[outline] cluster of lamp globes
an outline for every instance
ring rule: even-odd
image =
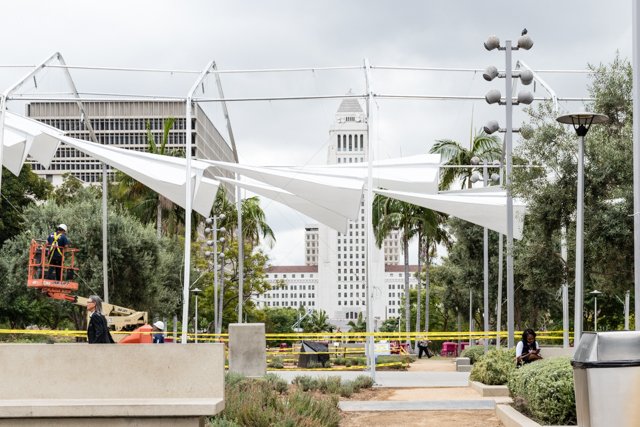
[[[474,171],[469,179],[473,184],[479,181],[483,178],[478,171]],[[500,175],[495,172],[490,175],[490,180],[496,183],[500,183]],[[470,159],[470,163],[473,165],[479,165],[481,161],[479,157],[475,156]],[[497,168],[501,168],[501,162],[495,159],[489,167]]]
[[[214,228],[212,227],[206,227],[204,230],[205,235],[213,234]],[[210,226],[214,225],[214,218],[211,217],[205,219],[205,223]],[[214,251],[205,251],[204,256],[211,259],[214,255]],[[214,247],[217,243],[213,240],[207,240],[206,245],[210,247]],[[223,220],[226,216],[223,214],[219,214],[215,219],[218,220]],[[226,231],[225,227],[216,228],[218,232],[223,233]],[[224,243],[226,238],[222,237],[216,240],[219,243]],[[220,259],[224,258],[224,253],[222,252],[217,255]]]
[[[506,72],[511,72],[512,77],[519,78],[523,85],[530,85],[534,78],[533,72],[529,70],[519,70],[517,71],[507,70],[501,73],[495,66],[488,66],[483,73],[483,78],[487,81],[491,81],[497,77],[502,78],[506,78]],[[534,99],[532,93],[526,89],[517,93],[517,98],[513,101],[513,105],[524,104],[528,105],[532,103]],[[526,28],[522,35],[518,40],[516,46],[512,47],[513,50],[523,49],[528,51],[533,45],[533,41],[527,34]],[[485,95],[485,99],[488,104],[494,104],[505,105],[500,91],[496,89],[492,89]],[[495,49],[504,50],[507,47],[501,47],[499,38],[496,36],[489,36],[483,47],[490,51]],[[484,131],[488,134],[492,134],[497,131],[504,132],[507,130],[500,128],[497,121],[489,121],[484,127]],[[527,140],[532,134],[532,130],[523,128],[521,129],[514,129],[514,131],[520,132],[523,137]]]

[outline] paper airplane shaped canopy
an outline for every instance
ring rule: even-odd
[[[373,190],[378,194],[448,214],[503,234],[507,234],[506,191],[494,191],[482,193],[473,191],[469,192],[458,192],[434,194],[424,194],[404,192],[398,192],[383,190]],[[522,236],[526,206],[522,200],[513,199],[514,220],[513,225],[513,237],[520,240]]]

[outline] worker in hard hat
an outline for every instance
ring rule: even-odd
[[[163,322],[159,320],[155,322],[154,322],[152,326],[153,326],[153,343],[164,343],[164,332],[163,334],[165,327],[164,322]]]
[[[62,281],[63,248],[69,244],[69,240],[66,235],[67,229],[67,224],[59,224],[54,232],[53,232],[47,237],[48,251],[47,260],[49,265],[49,269],[46,278],[50,280],[55,280]]]

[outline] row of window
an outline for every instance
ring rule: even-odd
[[[294,299],[299,297],[300,298],[307,298],[307,294],[309,298],[315,298],[315,294],[309,293],[310,294],[304,293],[300,293],[299,295],[295,293],[293,293],[289,296],[290,295],[286,293],[278,294],[280,293],[271,294],[267,293],[263,296],[266,298],[271,299],[283,298],[284,299],[291,297],[290,298]]]
[[[364,149],[363,134],[356,134],[354,135],[351,134],[347,135],[337,135],[337,151],[363,151]]]
[[[152,131],[163,131],[165,119],[153,118],[148,119],[138,118],[124,118],[122,119],[90,119],[91,125],[95,131],[123,130],[146,131],[148,122]],[[72,119],[43,119],[39,121],[64,131],[82,131],[86,130],[83,121]],[[172,129],[179,130],[185,130],[185,119],[176,119]]]
[[[338,158],[337,161],[339,163],[360,163],[364,162],[364,158],[363,157],[355,158],[350,157],[348,158]]]
[[[264,303],[266,306],[275,307],[296,307],[315,306],[315,302],[313,301],[306,302],[306,303],[302,301],[298,302],[284,301],[276,301],[272,302],[268,301]]]
[[[361,301],[357,300],[353,301],[352,299],[348,304],[348,301],[345,300],[345,301],[338,300],[338,305],[351,306],[358,306],[360,305],[365,306],[366,304],[364,300]]]
[[[278,278],[278,274],[277,273],[273,275],[273,278],[276,279]],[[291,274],[291,278],[296,278],[296,274],[294,273],[295,274]],[[305,274],[303,273],[304,274],[300,274],[300,278],[305,278]],[[287,274],[282,274],[282,278],[287,278]],[[309,274],[309,277],[312,278],[314,277],[314,274]]]

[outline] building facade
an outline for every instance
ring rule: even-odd
[[[162,140],[165,119],[171,117],[175,119],[174,125],[169,133],[166,150],[185,152],[186,146],[186,118],[185,103],[176,101],[130,101],[88,102],[84,101],[83,106],[94,130],[98,143],[144,152],[148,151],[147,134],[147,125],[158,143]],[[73,148],[61,145],[48,169],[32,160],[33,171],[56,186],[61,184],[65,173],[69,173],[86,183],[99,183],[102,179],[103,164],[99,161],[89,157]],[[74,102],[36,102],[26,105],[26,116],[42,122],[66,132],[69,137],[91,141],[89,131],[85,128],[78,105]],[[201,108],[196,105],[193,109],[191,126],[192,130],[192,157],[235,162],[232,149]],[[229,172],[213,168],[205,173],[211,178],[215,175],[233,177]],[[110,181],[115,177],[115,170],[107,165],[107,171]],[[231,190],[229,197],[235,195]]]
[[[325,310],[329,316],[330,322],[342,328],[350,321],[357,319],[359,314],[365,315],[367,299],[366,282],[367,278],[365,205],[362,199],[358,220],[349,221],[347,232],[343,233],[323,225],[306,225],[305,230],[305,268],[315,268],[314,283],[315,291],[313,308]],[[375,318],[381,320],[399,315],[399,301],[403,294],[404,272],[397,271],[402,255],[402,246],[399,231],[394,231],[383,243],[383,248],[374,250],[370,260],[373,301],[372,311]],[[328,148],[327,164],[361,163],[367,160],[368,131],[366,115],[357,99],[344,99],[338,109],[334,123],[329,131],[330,141]],[[277,280],[283,280],[287,283],[292,277],[273,277],[283,273],[276,273],[274,269],[297,268],[293,266],[277,266],[268,271],[268,278],[273,284]],[[286,303],[285,307],[298,307],[304,305],[299,297],[286,302],[277,299],[278,304]],[[273,293],[278,293],[282,297],[282,291],[269,291],[265,297],[265,302],[271,302]],[[402,279],[402,287],[398,288],[397,279]],[[416,279],[412,278],[410,283],[415,284]]]

